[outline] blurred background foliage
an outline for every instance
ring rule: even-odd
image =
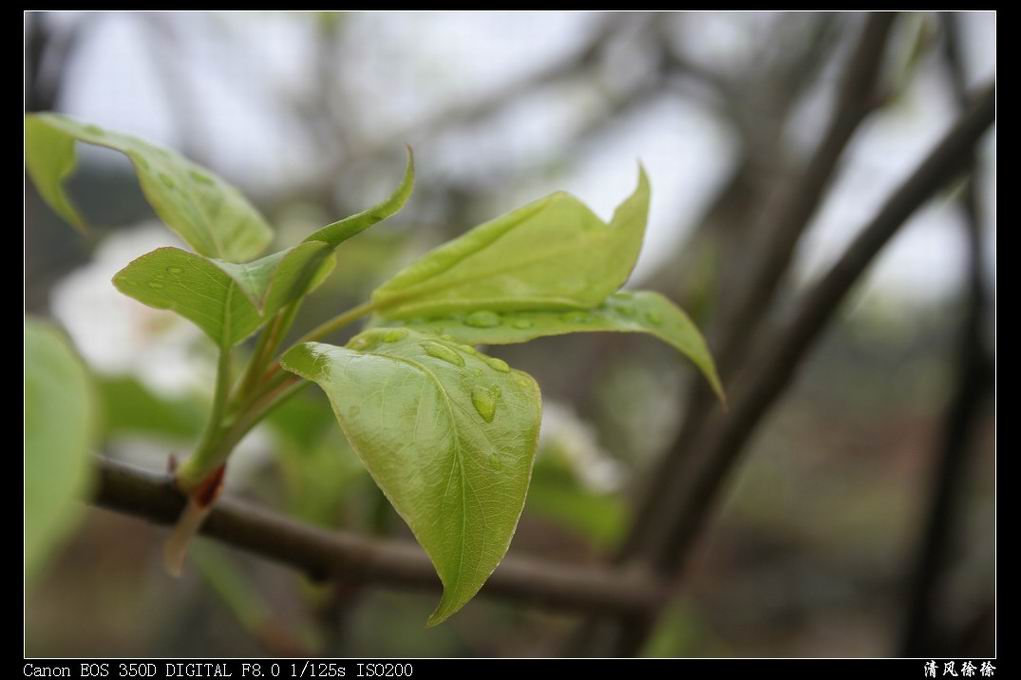
[[[294,333],[363,300],[373,287],[426,249],[550,190],[570,189],[603,216],[632,188],[636,157],[646,163],[654,188],[647,244],[630,285],[659,290],[679,302],[708,330],[758,251],[748,245],[767,197],[788,182],[822,130],[843,62],[866,17],[852,13],[26,13],[27,110],[54,110],[174,147],[238,185],[275,224],[279,248],[382,197],[400,176],[404,142],[414,146],[419,167],[414,197],[399,216],[343,245],[334,274],[303,307]],[[941,421],[951,392],[967,257],[955,188],[920,212],[884,253],[803,367],[798,382],[755,440],[679,591],[642,653],[658,656],[882,656],[892,654],[908,598],[905,585],[926,509]],[[27,592],[27,654],[50,656],[223,656],[276,655],[507,656],[560,654],[576,619],[479,598],[442,627],[423,629],[433,596],[321,583],[201,538],[180,582],[163,573],[159,553],[165,530],[85,505],[79,529]],[[84,239],[63,225],[26,182],[26,309],[64,327],[95,376],[102,423],[101,452],[156,470],[187,453],[203,423],[212,386],[213,347],[184,321],[118,295],[108,280],[133,257],[175,240],[156,224],[123,157],[83,147],[71,191],[96,230]],[[692,367],[650,338],[607,335],[549,338],[491,351],[539,380],[545,404],[541,449],[513,552],[584,564],[606,558],[626,530],[642,484],[678,429]],[[959,32],[967,85],[983,82],[995,73],[995,14],[904,14],[895,25],[881,72],[889,94],[845,151],[835,182],[799,247],[777,312],[834,257],[953,120],[956,109],[942,49],[951,21]],[[244,441],[227,471],[228,490],[318,525],[383,536],[411,537],[349,449],[319,391],[307,390]],[[986,401],[959,485],[962,499],[934,622],[975,654],[990,656],[994,568],[993,403]],[[979,184],[987,288],[994,290],[993,182]],[[993,180],[993,141],[987,138],[978,158],[985,178]],[[991,343],[992,317],[981,320]]]

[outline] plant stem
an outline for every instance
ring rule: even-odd
[[[342,313],[324,322],[291,344],[285,352],[300,344],[319,340],[361,318],[374,311],[375,307],[372,302],[365,302]],[[262,383],[271,387],[280,382],[277,374],[280,368],[279,362],[274,362],[262,377]]]
[[[233,409],[229,418],[224,419],[230,384],[230,349],[221,349],[213,408],[203,438],[192,456],[187,459],[177,471],[177,484],[182,491],[191,492],[219,465],[224,462],[238,442],[270,411],[302,388],[305,383],[293,375],[279,373],[280,364],[275,361],[257,382],[252,376],[261,372],[267,357],[271,356],[296,315],[297,303],[286,307],[263,332],[233,401]],[[325,322],[303,336],[291,346],[320,339],[370,313],[375,308],[371,302],[365,302]]]
[[[271,355],[278,341],[279,329],[282,315],[282,311],[263,329],[238,388],[235,400],[239,400],[254,390],[260,375],[264,369],[267,357]]]
[[[220,442],[223,431],[223,418],[230,387],[231,359],[232,353],[230,348],[222,347],[219,354],[215,390],[211,413],[201,440],[194,453],[182,464],[176,473],[178,485],[183,491],[189,492],[199,485],[227,456],[221,452]]]
[[[361,304],[348,310],[337,316],[324,322],[303,336],[292,345],[292,347],[302,343],[319,340],[357,320],[371,313],[375,308],[374,304],[370,301]]]

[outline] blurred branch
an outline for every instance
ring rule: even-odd
[[[915,656],[938,649],[949,651],[938,645],[935,607],[946,568],[962,497],[963,482],[970,442],[985,398],[991,385],[992,365],[983,342],[982,325],[988,304],[984,283],[985,268],[981,240],[981,218],[976,191],[978,167],[973,154],[971,176],[963,186],[958,201],[962,213],[967,245],[968,269],[964,293],[966,308],[958,339],[956,385],[944,415],[936,457],[926,523],[922,531],[912,565],[908,594],[907,613],[901,633],[900,655]],[[944,30],[944,56],[952,85],[959,107],[966,108],[968,100],[957,17],[950,13],[942,15]]]
[[[82,37],[100,14],[85,13],[72,24],[61,31],[54,30],[45,12],[27,12],[26,17],[25,54],[25,86],[26,112],[48,111],[55,110],[62,90],[67,67]]]
[[[684,565],[703,524],[708,521],[727,476],[736,463],[744,446],[796,375],[799,364],[833,317],[847,293],[865,272],[871,262],[913,213],[949,182],[968,170],[976,144],[993,121],[995,97],[990,85],[899,188],[893,192],[874,217],[823,278],[806,296],[789,324],[762,346],[765,350],[758,360],[752,362],[748,377],[734,394],[732,410],[726,418],[718,418],[707,445],[700,449],[688,487],[669,495],[662,512],[673,521],[666,545],[654,556],[653,569],[664,575],[676,574]],[[637,626],[626,629],[619,651],[632,654],[644,638],[648,629]]]
[[[945,185],[970,167],[975,146],[994,120],[996,94],[990,84],[909,177],[890,196],[876,215],[822,279],[808,292],[790,323],[762,345],[763,353],[752,363],[748,376],[732,394],[732,409],[725,418],[717,418],[704,447],[700,447],[692,467],[697,473],[682,481],[665,498],[660,511],[673,522],[662,549],[654,556],[653,569],[665,578],[680,573],[695,544],[700,530],[711,514],[724,483],[759,424],[791,383],[804,356],[838,310],[842,301],[876,256],[911,215]],[[656,619],[652,617],[628,620],[620,629],[614,648],[616,654],[630,656],[640,648]]]
[[[730,380],[739,366],[789,267],[797,244],[826,193],[843,151],[857,128],[873,109],[884,48],[896,14],[879,13],[870,15],[849,62],[834,104],[832,118],[819,144],[797,179],[783,187],[777,205],[766,209],[764,222],[753,231],[760,239],[759,246],[748,249],[757,255],[751,264],[752,273],[740,288],[741,300],[735,305],[725,305],[719,325],[720,341],[715,353],[718,367],[724,381]],[[661,505],[670,488],[691,471],[685,463],[706,419],[713,410],[715,399],[700,381],[694,381],[687,400],[688,406],[682,426],[667,455],[651,477],[651,487],[642,497],[642,504],[618,557],[622,560],[651,555],[664,544],[664,535],[675,518],[661,511]]]
[[[185,54],[178,27],[174,22],[176,18],[162,13],[145,13],[136,17],[141,32],[149,37],[145,42],[152,67],[158,75],[157,81],[162,93],[164,102],[171,113],[171,120],[177,136],[179,149],[183,155],[200,164],[209,165],[209,141],[203,133],[200,99],[196,95],[194,83],[184,70]]]
[[[221,498],[200,532],[233,546],[304,571],[316,579],[335,579],[349,585],[379,584],[397,588],[436,590],[441,586],[429,558],[415,545],[402,541],[370,539],[342,531],[327,531],[234,499]],[[559,564],[532,558],[507,557],[479,593],[545,608],[585,612],[597,611],[624,614],[647,610],[661,599],[664,591],[655,582],[636,574],[621,574],[599,566]],[[172,524],[179,516],[186,500],[175,488],[171,475],[144,471],[107,459],[97,459],[98,485],[93,504],[163,524]]]

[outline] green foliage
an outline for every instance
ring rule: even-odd
[[[462,236],[438,248],[403,270],[372,294],[373,305],[385,319],[399,319],[474,310],[493,310],[497,311],[586,309],[598,305],[625,282],[635,265],[641,247],[648,211],[650,191],[646,173],[640,170],[638,189],[618,207],[609,225],[601,221],[589,208],[572,196],[560,191],[477,227]]]
[[[584,486],[554,448],[550,450],[544,449],[536,462],[528,496],[527,509],[529,513],[551,520],[573,532],[585,537],[597,548],[610,549],[622,536],[628,517],[627,507],[623,500],[615,494],[598,492]]]
[[[168,398],[155,393],[130,376],[95,376],[94,383],[102,408],[101,429],[103,438],[125,434],[145,434],[168,440],[179,441],[192,440],[200,433],[205,417],[200,404],[193,398]]]
[[[476,593],[505,554],[524,505],[540,424],[540,389],[531,377],[469,347],[405,329],[372,330],[358,335],[344,348],[314,343],[302,344],[284,355],[283,364],[289,370],[320,385],[331,400],[336,417],[358,456],[431,558],[444,585],[444,596],[429,620],[430,626],[441,622],[462,607]]]
[[[170,309],[194,322],[220,346],[228,348],[245,339],[288,304],[299,299],[316,288],[334,267],[333,252],[341,243],[397,212],[410,196],[414,178],[413,158],[409,149],[407,169],[402,183],[389,198],[367,210],[319,229],[297,246],[248,263],[238,264],[205,257],[174,248],[160,248],[136,259],[114,277],[114,283],[120,291],[151,307]]]
[[[30,579],[47,556],[73,527],[77,514],[78,497],[89,484],[88,454],[95,430],[94,401],[87,373],[76,355],[59,331],[47,324],[33,320],[25,320],[25,561],[26,574]]]
[[[711,355],[700,332],[686,314],[669,300],[658,293],[646,291],[631,292],[621,291],[608,296],[602,303],[592,309],[563,312],[543,310],[497,312],[481,311],[457,313],[406,322],[408,327],[441,335],[448,335],[460,342],[468,344],[509,344],[525,342],[540,337],[580,332],[639,332],[654,335],[689,357],[703,373],[721,399],[723,392]],[[386,325],[405,325],[400,320]]]
[[[43,198],[67,221],[84,231],[86,223],[64,191],[63,183],[76,167],[76,141],[110,148],[124,153],[132,162],[143,192],[158,216],[199,254],[234,262],[254,257],[268,245],[272,236],[270,228],[259,214],[240,193],[220,178],[172,151],[151,144],[135,137],[79,123],[65,116],[49,113],[26,115],[25,128],[26,160],[29,173]]]
[[[136,259],[114,276],[113,283],[123,293],[151,307],[169,309],[193,322],[221,347],[229,348],[248,337],[286,304],[314,288],[332,268],[332,259],[322,259],[329,255],[330,245],[320,242],[309,242],[247,264],[231,264],[171,247],[159,248]]]
[[[641,248],[650,202],[649,180],[640,167],[637,187],[606,224],[574,196],[558,192],[479,226],[419,259],[372,292],[369,301],[330,319],[280,355],[281,372],[272,360],[301,303],[333,270],[337,246],[400,210],[411,195],[415,167],[410,150],[403,180],[386,201],[315,231],[298,245],[254,260],[272,238],[268,225],[234,187],[178,155],[135,138],[49,113],[25,117],[27,168],[45,200],[73,226],[86,226],[62,187],[75,165],[75,144],[79,141],[120,150],[133,162],[142,190],[160,218],[195,251],[161,247],[129,263],[113,279],[118,290],[149,306],[173,311],[197,324],[219,347],[220,359],[211,413],[194,454],[177,469],[178,486],[191,490],[225,461],[238,441],[266,415],[281,441],[281,466],[300,515],[325,524],[335,509],[329,491],[355,478],[346,465],[323,460],[323,429],[331,416],[304,401],[285,403],[307,379],[323,388],[350,447],[429,555],[445,588],[442,598],[429,620],[430,626],[447,619],[473,597],[505,555],[525,503],[538,439],[542,398],[533,378],[477,351],[472,345],[515,343],[572,332],[639,332],[654,335],[692,359],[722,399],[722,391],[705,341],[687,315],[662,296],[649,292],[618,292],[633,270]],[[82,369],[56,343],[52,331],[32,330],[42,338],[31,351],[42,368],[34,374],[33,438],[25,454],[56,480],[40,477],[35,484],[57,483],[60,501],[79,485],[91,416]],[[108,431],[141,431],[195,437],[199,425],[194,412],[149,393],[134,382],[105,381],[102,386]],[[541,476],[533,507],[561,519],[602,543],[616,536],[624,516],[618,503],[567,483],[556,470]],[[339,347],[313,342],[370,313],[376,326]],[[263,331],[240,378],[232,375],[232,349],[262,327]],[[55,534],[58,522],[40,510],[35,521],[48,524],[38,535]],[[52,418],[68,426],[45,429]]]

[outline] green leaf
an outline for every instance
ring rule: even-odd
[[[114,276],[113,283],[123,293],[151,307],[172,310],[195,323],[221,347],[230,347],[248,337],[288,302],[318,284],[332,268],[333,260],[327,257],[332,248],[324,242],[309,242],[246,264],[234,264],[208,258],[173,247],[159,248],[134,260]]]
[[[77,228],[85,231],[85,221],[64,191],[63,183],[77,165],[75,143],[79,141],[110,148],[124,153],[132,162],[144,194],[158,216],[198,253],[232,262],[248,260],[261,252],[272,238],[271,228],[239,191],[214,174],[174,152],[151,144],[135,137],[80,123],[61,115],[42,113],[25,116],[26,161],[29,172],[41,195],[56,212]]]
[[[109,437],[125,434],[144,434],[177,441],[192,441],[200,434],[207,415],[201,401],[184,397],[170,398],[155,393],[131,376],[95,376],[95,386],[103,406],[102,437]]]
[[[431,559],[444,586],[443,596],[427,625],[441,623],[472,598],[505,555],[525,502],[538,437],[541,405],[538,386],[531,377],[469,347],[405,329],[378,329],[359,334],[345,348],[308,342],[289,351],[281,361],[286,369],[319,384],[331,401],[337,420],[358,456]]]
[[[159,248],[135,260],[115,275],[114,284],[121,292],[151,307],[170,309],[194,322],[220,346],[229,347],[245,339],[287,304],[302,297],[320,284],[334,267],[334,251],[341,243],[397,212],[407,200],[413,188],[414,172],[413,156],[409,147],[407,168],[402,183],[387,199],[367,210],[324,227],[310,235],[303,243],[252,262],[239,264],[205,257],[172,247]]]
[[[89,477],[88,454],[95,430],[95,414],[89,379],[85,369],[61,333],[48,324],[26,319],[25,326],[25,572],[30,577],[71,528],[78,514],[78,499],[88,485]]]
[[[373,305],[385,318],[404,318],[467,310],[573,309],[595,307],[625,282],[635,265],[643,240],[651,192],[645,172],[640,168],[638,189],[618,207],[609,225],[602,221],[580,201],[567,193],[556,193],[475,228],[460,237],[428,253],[372,293]]]
[[[527,513],[541,516],[587,538],[599,549],[609,549],[616,545],[627,525],[628,509],[623,499],[614,494],[598,492],[585,487],[555,450],[544,450],[540,454],[535,465],[526,508]]]
[[[318,230],[305,239],[305,241],[321,241],[329,243],[335,247],[355,235],[397,213],[404,205],[412,193],[414,182],[414,158],[412,148],[407,146],[407,162],[404,176],[401,183],[393,193],[385,200],[369,209],[326,226]]]
[[[591,309],[562,312],[546,311],[509,311],[500,313],[488,311],[463,312],[406,321],[381,321],[383,325],[406,325],[417,330],[448,336],[459,342],[472,345],[521,343],[540,337],[580,332],[639,332],[651,334],[669,344],[691,359],[701,371],[721,400],[725,399],[712,357],[700,332],[687,315],[667,298],[655,292],[644,291],[634,292],[622,291],[609,296],[602,304]]]

